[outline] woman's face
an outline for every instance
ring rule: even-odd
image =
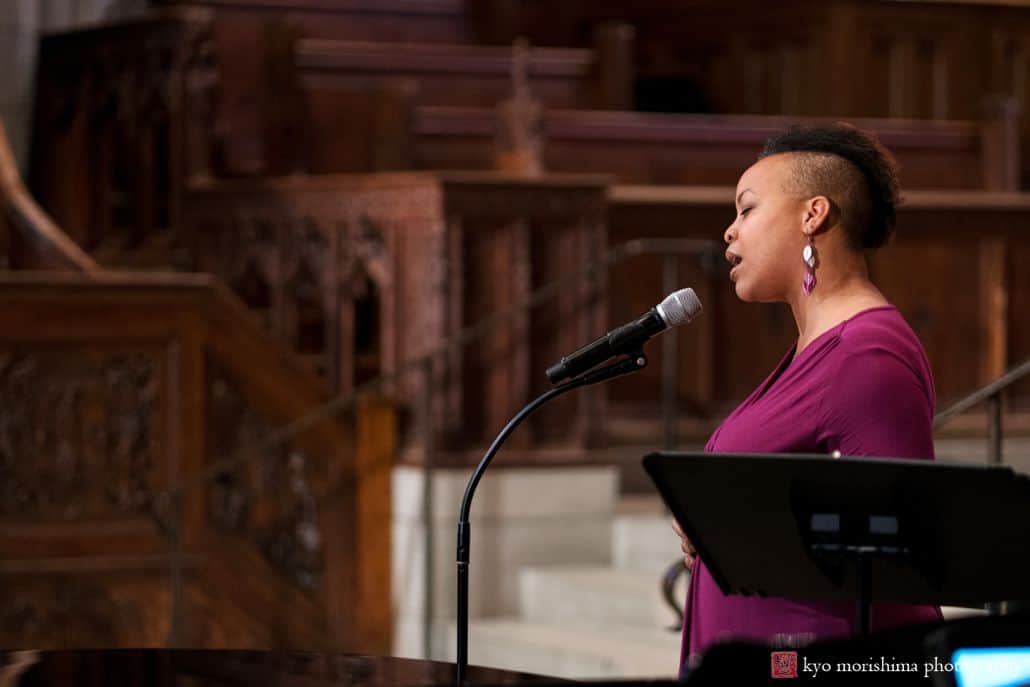
[[[800,288],[804,273],[802,253],[807,240],[802,230],[805,218],[804,200],[787,194],[784,190],[791,174],[790,154],[779,154],[762,159],[743,173],[736,187],[736,217],[723,236],[728,245],[726,256],[731,265],[730,278],[734,283],[736,293],[741,300],[762,302],[785,301],[791,292]]]

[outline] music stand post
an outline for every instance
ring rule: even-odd
[[[868,513],[859,519],[868,525],[849,535],[847,528],[842,527],[840,513],[812,513],[808,520],[809,528],[802,536],[809,541],[807,548],[815,558],[826,557],[830,558],[841,557],[852,563],[856,580],[856,611],[853,626],[854,633],[859,636],[868,635],[871,628],[872,594],[873,575],[872,564],[875,559],[905,561],[911,552],[897,537],[900,530],[897,516]],[[875,538],[887,538],[882,542],[876,543]]]

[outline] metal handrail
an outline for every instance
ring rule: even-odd
[[[560,294],[565,286],[587,279],[597,279],[628,259],[645,255],[664,255],[663,286],[667,292],[678,288],[678,258],[684,255],[695,255],[702,259],[703,268],[721,259],[722,251],[718,241],[694,239],[635,239],[609,250],[599,260],[536,289],[523,302],[512,305],[463,328],[446,339],[432,351],[406,361],[390,373],[380,375],[357,386],[348,393],[339,395],[293,421],[267,433],[263,439],[249,444],[189,475],[176,486],[155,495],[151,503],[155,511],[171,510],[170,522],[162,522],[160,529],[170,540],[170,576],[173,605],[173,622],[169,640],[172,647],[180,643],[182,584],[183,552],[181,544],[182,508],[169,508],[169,504],[181,504],[184,492],[204,486],[226,472],[256,462],[267,450],[277,447],[331,417],[354,408],[360,399],[392,384],[410,371],[421,370],[428,378],[437,360],[461,351],[465,346],[481,339],[499,327],[512,321]],[[432,579],[432,527],[428,518],[431,513],[432,447],[431,435],[427,435],[424,468],[424,549],[426,615],[424,619],[425,655],[430,658]],[[663,338],[663,360],[672,361],[676,338],[674,330]],[[664,432],[667,449],[674,438],[674,430],[668,426]],[[676,381],[668,379],[670,370],[664,370],[663,387],[670,387]],[[674,413],[666,410],[663,414],[667,426],[675,421]],[[429,416],[427,412],[422,422],[422,430],[431,432]],[[663,389],[663,403],[674,399],[667,389]],[[425,413],[427,398],[422,398],[421,403]],[[428,383],[423,386],[428,394],[432,386]]]
[[[955,417],[984,401],[988,402],[988,464],[1001,465],[1003,461],[1002,394],[1009,386],[1030,374],[1030,360],[1027,360],[998,379],[957,402],[934,418],[934,428],[936,429]]]
[[[1030,374],[1030,359],[1015,367],[993,382],[970,394],[935,416],[933,424],[935,429],[980,403],[999,394],[1011,385]]]

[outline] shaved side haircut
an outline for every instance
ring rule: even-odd
[[[839,124],[825,127],[794,127],[767,141],[760,159],[774,155],[791,153],[791,174],[786,192],[803,197],[822,195],[828,197],[841,213],[841,221],[852,248],[856,250],[876,249],[888,243],[894,234],[899,193],[896,160],[875,138],[848,125]]]

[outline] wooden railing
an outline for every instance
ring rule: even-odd
[[[0,636],[8,647],[111,646],[285,647],[388,652],[390,609],[388,510],[394,424],[391,406],[368,401],[351,421],[316,415],[286,433],[279,430],[323,405],[327,399],[318,382],[287,350],[271,341],[245,307],[215,279],[205,275],[23,272],[0,275],[0,502],[0,575],[9,612],[0,617]]]

